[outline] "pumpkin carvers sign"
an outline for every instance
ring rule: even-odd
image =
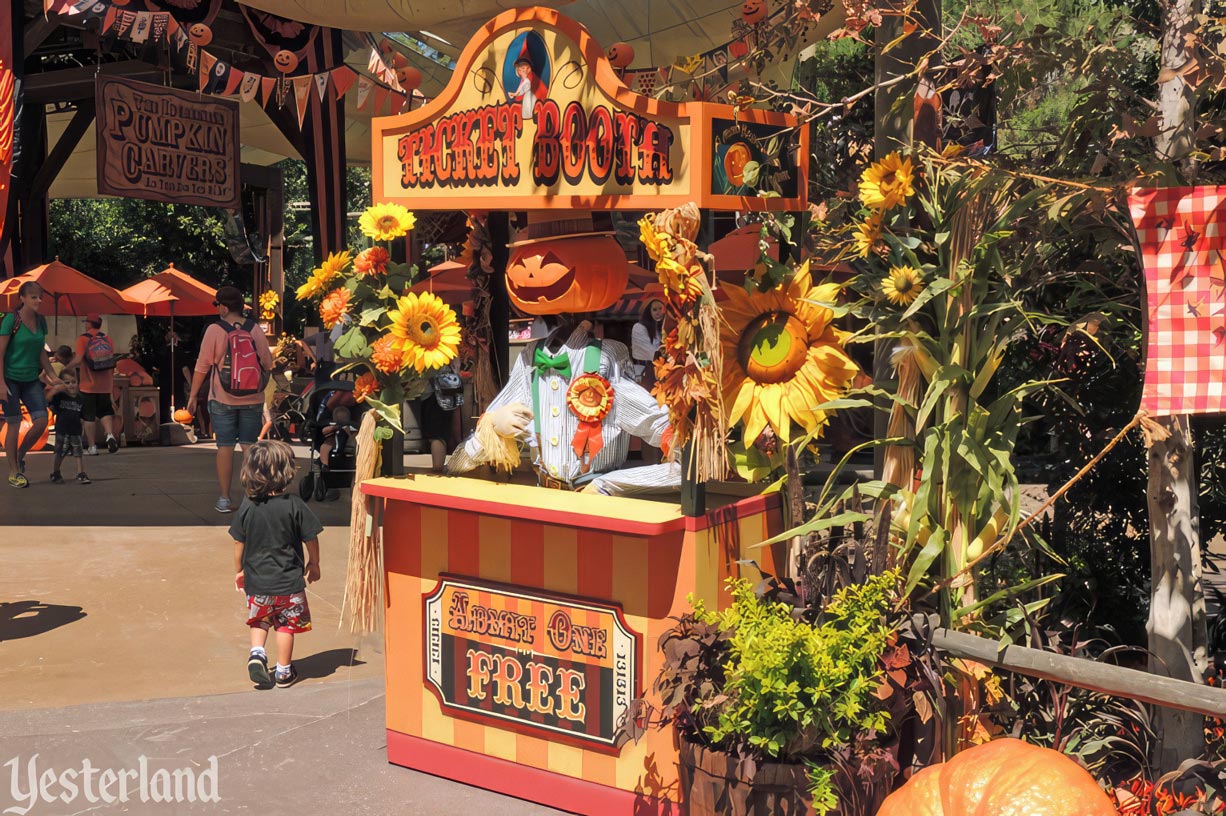
[[[237,209],[240,202],[240,149],[238,139],[238,108],[236,103],[153,85],[106,77],[99,82],[97,96],[97,133],[98,189],[101,194],[177,203]]]

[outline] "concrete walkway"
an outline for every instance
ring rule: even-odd
[[[315,630],[297,638],[295,662],[303,678],[294,688],[254,691],[244,671],[247,646],[243,596],[233,588],[233,543],[225,532],[232,517],[217,514],[213,448],[201,445],[175,448],[132,448],[84,460],[94,485],[49,484],[51,454],[30,454],[27,471],[33,485],[24,491],[0,485],[0,723],[0,810],[25,807],[26,776],[35,753],[36,771],[80,769],[87,758],[95,768],[134,769],[143,755],[150,769],[208,768],[209,757],[216,756],[220,803],[141,803],[138,792],[125,804],[88,803],[82,791],[73,801],[36,802],[28,814],[115,813],[316,813],[405,814],[464,813],[496,809],[501,815],[556,812],[388,765],[384,749],[382,638],[358,637],[339,628],[348,540],[349,491],[338,501],[312,505],[327,528],[321,536],[322,579],[308,590]]]

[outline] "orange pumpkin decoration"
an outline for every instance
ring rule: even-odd
[[[723,161],[726,176],[733,185],[740,186],[744,184],[744,168],[752,159],[752,154],[748,146],[741,142],[736,142],[728,148]]]
[[[1056,751],[1031,745],[1016,739],[1002,738],[961,752],[947,762],[925,768],[885,800],[876,816],[1069,816],[1118,816],[1118,811],[1090,774],[1071,759]]]
[[[173,421],[185,424],[190,424],[194,418],[191,412],[185,409],[177,409],[173,414]]]
[[[188,34],[190,41],[197,46],[207,46],[212,42],[213,34],[210,27],[203,23],[195,23],[189,27]]]
[[[411,92],[417,89],[421,84],[423,77],[420,70],[410,65],[396,67],[395,72],[397,81],[404,90]]]
[[[512,302],[525,313],[536,315],[593,312],[605,309],[617,302],[623,294],[628,281],[629,267],[624,252],[611,236],[586,235],[576,237],[545,239],[515,247],[508,265],[506,275],[508,293]]]
[[[754,24],[761,22],[765,18],[767,13],[766,0],[745,0],[741,7],[741,16],[745,23]]]
[[[34,425],[26,408],[22,404],[18,435],[18,445],[23,444],[27,434]],[[29,449],[33,451],[41,451],[46,447],[51,427],[54,423],[54,416],[49,412],[48,421],[36,443]],[[0,417],[0,448],[2,448],[7,436],[7,428],[4,420]]]
[[[612,66],[617,69],[626,69],[633,61],[635,56],[635,52],[632,46],[624,42],[617,42],[610,46],[606,53],[606,57]]]
[[[299,64],[299,58],[293,52],[286,50],[281,50],[275,54],[273,60],[274,66],[279,73],[287,74],[296,69]]]

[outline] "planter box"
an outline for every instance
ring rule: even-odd
[[[731,755],[690,742],[682,737],[680,741],[679,765],[682,795],[688,807],[688,816],[799,816],[812,813],[808,791],[809,783],[806,765],[759,762],[750,777],[738,772],[738,760]]]

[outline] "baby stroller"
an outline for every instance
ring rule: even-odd
[[[310,400],[315,387],[313,383],[308,383],[299,395],[289,391],[277,390],[271,411],[272,423],[269,437],[290,443],[298,441],[306,445],[310,444],[311,436],[308,419],[310,415]]]
[[[304,440],[310,447],[310,464],[299,485],[300,496],[307,502],[313,497],[317,502],[330,498],[330,491],[352,486],[356,469],[356,436],[361,416],[368,407],[353,400],[354,383],[350,381],[331,380],[313,389],[309,396],[304,425]]]

